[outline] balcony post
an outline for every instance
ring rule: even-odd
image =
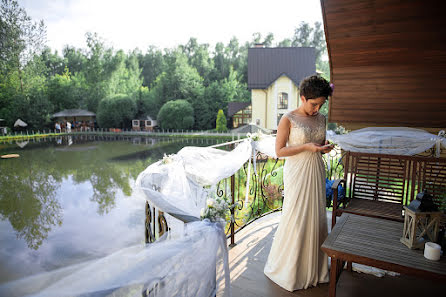
[[[232,199],[231,203],[233,207],[231,207],[231,220],[230,224],[231,234],[231,242],[229,246],[232,247],[236,246],[235,242],[235,238],[234,234],[235,230],[235,175],[234,173],[231,177],[231,195]]]

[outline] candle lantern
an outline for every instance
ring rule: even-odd
[[[426,238],[432,242],[436,242],[438,237],[440,218],[441,220],[442,213],[434,203],[431,195],[425,190],[417,195],[416,199],[411,202],[409,206],[404,206],[405,214],[403,233],[403,236],[400,241],[411,249],[418,249],[423,247],[425,242],[424,238]]]

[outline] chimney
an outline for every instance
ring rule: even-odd
[[[265,48],[265,45],[262,43],[255,43],[254,46],[256,48]]]

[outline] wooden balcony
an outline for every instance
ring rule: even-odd
[[[316,287],[293,292],[289,292],[276,285],[264,275],[263,270],[280,218],[280,211],[257,220],[235,235],[237,245],[229,250],[229,262],[231,278],[232,297],[272,297],[305,296],[317,297],[322,296],[328,296],[328,284],[321,284]],[[441,296],[444,291],[444,283],[406,276],[390,276],[378,277],[368,274],[343,271],[337,286],[337,297],[369,296],[390,297],[402,296],[407,297],[431,296]],[[331,230],[331,212],[327,212],[327,224]]]

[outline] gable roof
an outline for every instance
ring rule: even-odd
[[[315,48],[311,47],[281,47],[277,48],[248,48],[248,89],[266,89],[278,78],[283,75],[288,76],[297,86],[302,79],[316,73],[316,68],[315,63],[316,57],[315,52]]]
[[[230,117],[232,116],[239,111],[242,110],[251,105],[251,102],[229,102],[228,105],[228,117]]]
[[[68,109],[61,111],[52,115],[52,117],[66,117],[83,116],[96,116],[95,113],[86,110],[76,109]]]

